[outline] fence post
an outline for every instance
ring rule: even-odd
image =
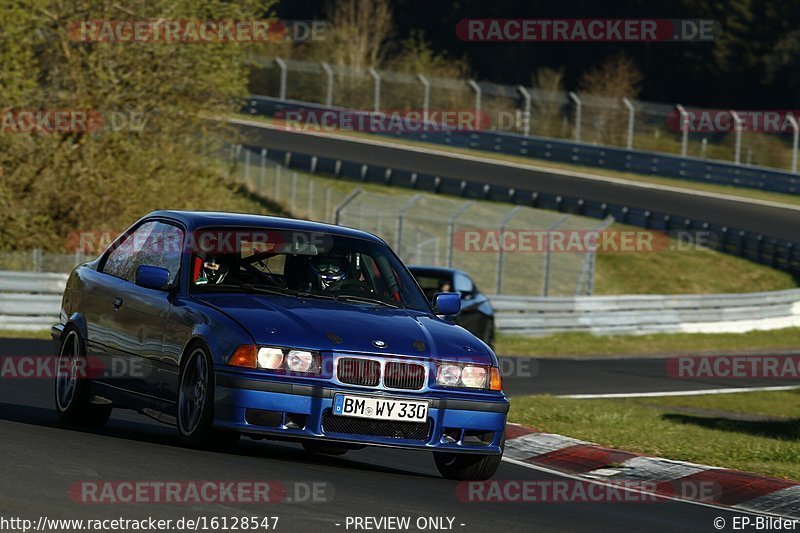
[[[374,80],[374,112],[378,113],[380,109],[381,83],[381,78],[379,73],[375,69],[371,67],[368,71]]]
[[[523,136],[529,136],[530,130],[531,104],[531,96],[528,90],[522,85],[517,85],[517,89],[523,97],[525,102],[524,106],[523,115]]]
[[[265,194],[266,184],[266,171],[267,149],[262,147],[261,152],[260,164],[259,185],[260,183],[259,191],[261,194]]]
[[[286,100],[287,78],[288,70],[286,62],[280,57],[276,57],[275,61],[278,65],[281,71],[280,76],[280,87],[279,98],[282,102]]]
[[[245,186],[248,187],[250,186],[250,174],[251,152],[249,149],[245,149],[244,166],[244,178]]]
[[[628,110],[627,138],[626,141],[627,149],[632,149],[633,145],[634,127],[635,113],[635,109],[631,101],[627,98],[623,96],[622,101]]]
[[[325,213],[324,218],[325,222],[331,222],[331,187],[325,187]]]
[[[580,143],[581,137],[581,131],[582,109],[582,101],[575,92],[571,91],[567,93],[568,95],[575,105],[575,126],[574,133],[575,141]]]
[[[341,213],[344,208],[350,203],[360,194],[363,192],[363,189],[359,187],[349,193],[341,203],[335,208],[334,221],[335,225],[339,225]]]
[[[401,247],[403,228],[403,221],[405,213],[422,197],[420,194],[416,194],[407,201],[403,205],[398,212],[395,240],[395,250],[399,256],[401,254]]]
[[[569,219],[570,215],[564,215],[551,225],[547,229],[545,240],[546,249],[545,260],[543,271],[543,296],[549,296],[549,284],[551,264],[551,258],[552,254],[551,245],[550,232],[556,229],[568,219]]]
[[[679,104],[676,104],[676,109],[678,110],[679,114],[681,137],[681,156],[686,158],[688,151],[688,133],[689,125],[688,114],[683,106]]]
[[[308,185],[308,191],[307,208],[308,218],[312,218],[313,205],[314,191],[314,180],[309,178]]]
[[[496,270],[496,294],[498,295],[502,294],[503,269],[504,261],[504,249],[501,244],[498,250],[498,254]],[[502,243],[503,235],[507,225],[519,212],[524,206],[517,206],[509,212],[509,214],[501,221],[500,228],[500,234],[497,240]]]
[[[292,172],[291,193],[290,199],[291,211],[295,210],[297,205],[296,201],[297,189],[297,172]]]
[[[454,232],[457,219],[470,207],[476,203],[473,201],[468,201],[461,205],[455,212],[448,222],[448,241],[449,245],[447,251],[447,266],[452,269],[453,265]]]
[[[798,142],[800,139],[800,126],[797,121],[795,117],[791,113],[787,113],[787,118],[793,130],[792,157],[792,161],[791,168],[793,173],[797,173],[798,147]]]
[[[742,130],[741,126],[743,121],[736,111],[730,109],[730,113],[734,121],[735,149],[734,159],[737,165],[741,163],[741,138]]]
[[[423,123],[427,122],[428,118],[429,111],[430,95],[430,84],[426,77],[421,74],[417,74],[417,77],[423,86]]]
[[[42,251],[39,247],[32,250],[32,254],[33,272],[41,272],[42,266]]]
[[[274,196],[275,196],[274,200],[277,202],[281,195],[281,166],[279,165],[275,167],[275,192]]]
[[[476,124],[476,128],[480,124],[481,106],[482,102],[481,99],[482,95],[480,87],[475,80],[469,79],[467,83],[472,88],[475,93],[475,102]]]
[[[333,71],[330,65],[325,62],[321,62],[320,64],[325,73],[327,77],[326,88],[326,92],[325,103],[326,107],[332,107],[333,91],[333,81],[334,83]]]

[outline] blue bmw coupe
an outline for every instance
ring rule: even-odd
[[[54,398],[59,417],[64,423],[99,426],[107,421],[113,408],[133,409],[176,427],[179,440],[189,446],[231,450],[241,436],[298,441],[311,453],[339,454],[368,445],[431,451],[441,475],[455,479],[487,479],[496,472],[502,458],[508,401],[503,392],[497,358],[489,347],[466,330],[440,318],[460,312],[458,293],[437,293],[429,302],[408,270],[383,240],[365,232],[338,226],[273,217],[229,213],[158,211],[143,217],[119,237],[99,258],[76,268],[69,278],[62,302],[60,322],[51,329],[60,355]]]

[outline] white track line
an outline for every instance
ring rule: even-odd
[[[744,387],[738,388],[704,389],[685,391],[666,391],[656,392],[624,393],[590,394],[556,395],[554,397],[573,399],[598,399],[629,398],[663,397],[678,396],[706,395],[707,394],[725,394],[747,392],[770,391],[784,391],[800,389],[800,385],[794,385],[790,386]]]
[[[294,131],[270,124],[238,118],[230,118],[229,123],[251,126],[320,138],[332,138],[364,145],[398,149],[413,152],[431,155],[441,156],[518,169],[537,171],[594,181],[599,181],[632,187],[699,196],[721,200],[791,210],[800,211],[800,206],[778,202],[705,191],[697,189],[685,188],[630,180],[547,167],[540,167],[492,158],[486,158],[458,153],[375,140],[363,139],[335,133],[304,132]],[[656,176],[668,179],[681,179],[662,176]]]

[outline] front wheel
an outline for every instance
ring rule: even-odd
[[[221,431],[213,428],[214,415],[213,410],[213,402],[215,382],[210,357],[204,348],[198,345],[189,350],[185,364],[181,367],[179,386],[177,423],[180,442],[186,446],[196,448],[208,448],[223,451],[234,449],[239,441],[240,434],[233,432]]]
[[[447,479],[460,480],[471,480],[480,481],[489,479],[495,474],[499,467],[502,459],[502,455],[490,455],[454,454],[442,452],[434,452],[434,460],[439,471],[442,476]]]
[[[85,355],[84,344],[76,329],[69,329],[64,335],[59,352],[56,370],[55,389],[55,400],[56,408],[59,419],[62,423],[93,427],[101,427],[107,423],[113,408],[109,405],[98,405],[91,403],[91,384],[86,374],[88,370],[88,361]]]

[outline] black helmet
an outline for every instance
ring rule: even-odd
[[[313,256],[308,263],[309,268],[316,281],[319,289],[324,290],[328,289],[333,284],[342,281],[347,277],[348,263],[347,258],[340,256]]]

